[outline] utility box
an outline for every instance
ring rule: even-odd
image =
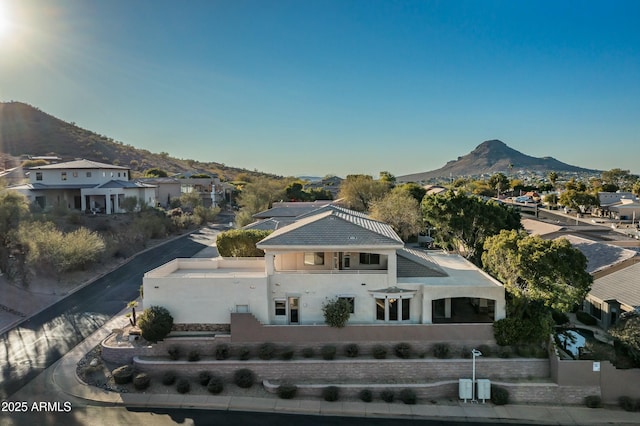
[[[464,400],[465,404],[467,401],[467,399],[472,399],[473,396],[472,393],[473,388],[471,379],[459,379],[459,398]]]
[[[481,400],[484,404],[486,400],[491,398],[491,384],[489,379],[476,379],[477,385],[477,399]]]

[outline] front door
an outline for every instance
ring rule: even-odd
[[[288,298],[289,310],[289,323],[292,324],[299,324],[299,298],[297,297],[290,297]]]

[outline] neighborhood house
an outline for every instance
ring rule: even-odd
[[[415,324],[491,322],[505,317],[505,298],[503,285],[459,255],[407,247],[389,225],[372,219],[364,214],[333,205],[326,205],[300,216],[293,223],[279,228],[256,245],[265,252],[264,258],[176,259],[145,274],[143,281],[145,306],[159,305],[168,308],[177,324],[214,324],[223,326],[230,324],[232,313],[251,313],[261,324],[272,325],[324,324],[322,307],[327,301],[343,297],[351,307],[350,324]]]

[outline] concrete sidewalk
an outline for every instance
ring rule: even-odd
[[[140,408],[182,408],[304,414],[319,415],[369,417],[384,417],[410,419],[437,419],[453,421],[474,422],[480,421],[500,423],[510,423],[515,422],[537,424],[571,425],[640,424],[640,417],[638,413],[628,412],[615,408],[606,408],[592,409],[580,406],[513,405],[497,406],[490,404],[475,404],[460,402],[456,405],[423,404],[411,405],[395,403],[348,401],[327,402],[322,400],[262,398],[235,396],[196,395],[184,394],[144,394],[128,393],[120,394],[99,389],[85,384],[78,379],[76,373],[77,362],[88,352],[109,335],[111,329],[122,327],[127,321],[124,310],[105,325],[67,354],[53,366],[54,370],[50,377],[52,383],[62,392],[85,401],[89,405],[116,405]]]

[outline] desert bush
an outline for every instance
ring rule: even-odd
[[[556,325],[563,325],[568,323],[569,322],[569,318],[566,313],[561,312],[553,309],[552,313],[552,317]]]
[[[216,346],[215,353],[216,360],[225,360],[229,358],[229,356],[230,350],[228,345],[223,343]]]
[[[585,398],[585,405],[589,408],[598,408],[602,406],[601,396],[597,395],[590,395],[586,397]]]
[[[513,355],[513,348],[509,346],[503,346],[498,348],[498,356],[501,358],[511,358]]]
[[[250,388],[255,383],[256,377],[253,371],[244,367],[243,369],[239,369],[234,372],[234,383],[238,386],[242,388]]]
[[[489,357],[493,356],[493,348],[490,346],[486,344],[483,344],[478,346],[478,350],[481,352],[484,357]]]
[[[373,398],[373,394],[371,390],[369,389],[364,389],[360,391],[358,397],[364,402],[372,402]]]
[[[237,229],[223,232],[219,234],[216,239],[216,246],[221,257],[264,257],[264,251],[256,248],[256,243],[268,236],[273,231],[261,230],[247,230]]]
[[[337,350],[335,346],[333,345],[324,345],[321,349],[321,355],[324,360],[334,360],[336,355]]]
[[[113,370],[112,373],[113,378],[116,384],[126,384],[132,381],[133,376],[134,372],[132,365],[123,365]]]
[[[138,319],[138,325],[141,331],[142,337],[148,341],[154,343],[165,338],[170,333],[173,326],[173,318],[167,309],[159,306],[152,306],[149,308],[145,309]]]
[[[586,325],[593,326],[597,325],[597,319],[592,316],[586,312],[582,311],[576,311],[576,319]]]
[[[504,405],[508,404],[509,400],[509,394],[508,390],[502,387],[491,384],[491,400],[493,404],[498,405]]]
[[[375,345],[372,349],[372,354],[375,359],[385,359],[387,356],[387,349],[385,346],[381,345]]]
[[[189,392],[190,390],[190,384],[189,380],[185,378],[182,378],[177,380],[176,389],[179,393],[184,394]]]
[[[382,400],[388,403],[389,403],[393,402],[395,398],[395,394],[394,390],[390,389],[385,389],[381,391],[380,396]]]
[[[162,377],[162,383],[167,386],[173,385],[175,383],[176,379],[176,373],[173,371],[165,371]]]
[[[332,327],[341,328],[345,326],[351,314],[351,305],[346,299],[340,298],[335,298],[325,302],[322,307],[322,310],[326,324]]]
[[[295,352],[293,348],[288,346],[281,349],[280,358],[283,360],[289,360],[293,359]]]
[[[465,346],[464,346],[461,348],[460,357],[464,359],[468,359],[472,358],[472,356],[471,349]]]
[[[273,343],[267,342],[262,344],[261,344],[258,349],[258,357],[263,360],[271,360],[275,355],[276,351],[276,347]]]
[[[449,345],[446,343],[436,343],[433,347],[433,354],[435,357],[440,359],[444,359],[449,357],[450,349]]]
[[[417,403],[417,397],[416,393],[413,389],[407,388],[400,390],[399,397],[399,399],[404,403],[409,405],[413,405]]]
[[[199,373],[198,378],[198,382],[203,386],[207,386],[211,378],[211,374],[207,371],[203,371]]]
[[[239,360],[246,360],[250,359],[251,353],[251,351],[249,347],[240,347],[238,351],[238,356]]]
[[[632,398],[628,396],[620,396],[618,399],[619,406],[626,411],[637,411],[640,407],[638,404],[638,401],[636,401]]]
[[[312,358],[315,354],[315,350],[311,347],[306,347],[302,349],[302,354],[304,358]]]
[[[148,374],[144,373],[138,373],[133,379],[133,384],[136,390],[143,390],[149,387],[151,380]]]
[[[200,353],[198,350],[194,349],[194,350],[189,351],[187,355],[187,360],[191,362],[195,362],[200,360]]]
[[[180,351],[178,347],[177,346],[173,346],[168,349],[169,358],[172,360],[178,360],[180,356]]]
[[[407,359],[411,357],[412,349],[411,345],[408,343],[406,343],[402,342],[404,343],[399,343],[394,346],[394,352],[396,356],[403,359]]]
[[[283,399],[290,399],[294,398],[297,392],[297,386],[293,384],[283,384],[278,387],[278,388],[277,392],[279,397]]]
[[[214,394],[218,394],[222,392],[224,388],[224,382],[222,378],[220,376],[216,375],[212,375],[207,385],[207,389],[210,393]]]
[[[344,355],[350,358],[354,358],[358,356],[359,352],[359,348],[357,344],[354,343],[348,344],[344,347]]]
[[[329,402],[333,402],[338,400],[339,398],[340,389],[338,387],[334,386],[328,386],[323,389],[322,394],[324,400]]]

